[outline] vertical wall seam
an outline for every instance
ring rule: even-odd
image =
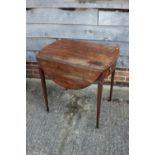
[[[97,25],[99,25],[99,9],[97,9]]]

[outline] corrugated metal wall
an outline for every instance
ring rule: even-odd
[[[119,59],[117,65],[118,68],[129,68],[129,49],[128,45],[129,35],[128,37],[129,17],[128,0],[27,0],[27,11],[26,9],[27,17],[27,44],[26,49],[27,47],[27,62],[36,62],[35,56],[38,51],[48,44],[53,42],[61,38],[67,38],[91,41],[103,44],[110,44],[114,46],[120,46],[120,50],[121,50]]]

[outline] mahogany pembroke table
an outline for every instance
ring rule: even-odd
[[[100,127],[99,126],[100,108],[101,104],[102,90],[104,80],[107,76],[111,74],[111,83],[109,100],[111,101],[113,88],[113,84],[115,71],[116,62],[119,55],[119,48],[94,43],[90,43],[82,41],[78,41],[67,39],[61,39],[47,46],[40,51],[37,55],[37,59],[39,67],[39,71],[41,79],[42,87],[47,111],[49,112],[49,108],[48,103],[46,86],[45,75],[59,85],[67,89],[73,89],[75,90],[84,88],[97,81],[98,85],[97,92],[97,109],[96,124],[96,128]]]

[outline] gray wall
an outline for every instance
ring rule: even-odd
[[[68,38],[89,41],[95,42],[103,44],[108,44],[120,47],[120,56],[117,65],[118,68],[129,68],[129,56],[128,39],[129,41],[128,32],[128,27],[129,23],[128,18],[129,18],[128,7],[128,0],[27,0],[27,8],[26,12],[27,24],[27,40],[26,47],[27,51],[26,54],[27,58],[27,62],[36,62],[36,53],[48,44],[57,40],[61,38]]]

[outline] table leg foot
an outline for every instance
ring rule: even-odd
[[[46,107],[46,111],[49,112],[48,100],[47,95],[47,90],[46,85],[45,76],[43,71],[40,67],[39,70],[42,86],[43,94],[45,102]]]
[[[97,96],[97,110],[96,123],[96,128],[99,128],[99,125],[100,113],[101,102],[102,96],[103,83],[103,79],[101,79],[98,83]]]
[[[113,90],[113,86],[114,80],[115,70],[114,70],[111,76],[111,80],[110,91],[110,95],[108,101],[111,101],[112,97]]]

